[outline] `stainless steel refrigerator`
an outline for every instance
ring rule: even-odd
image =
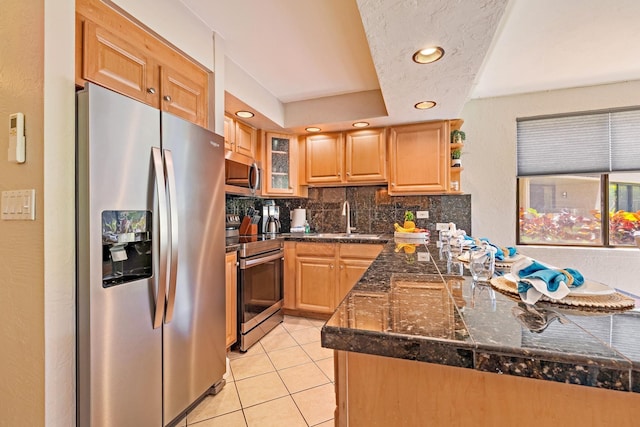
[[[218,391],[224,384],[225,361],[224,246],[224,139],[205,129],[96,85],[89,84],[77,96],[77,391],[78,425],[84,427],[131,426],[142,427],[165,426],[173,423],[193,404],[208,393]]]

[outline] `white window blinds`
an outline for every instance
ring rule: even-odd
[[[517,126],[517,176],[594,173],[605,173],[615,171],[627,171],[640,170],[640,109],[633,109],[579,114],[575,115],[518,119]]]

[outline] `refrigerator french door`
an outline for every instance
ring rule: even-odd
[[[77,424],[82,427],[133,426],[164,426],[172,424],[202,397],[224,385],[222,378],[225,370],[224,239],[224,146],[222,137],[181,119],[95,85],[90,84],[77,95],[77,368]]]

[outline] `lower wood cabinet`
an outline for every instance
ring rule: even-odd
[[[332,314],[338,305],[364,273],[382,249],[382,245],[366,244],[288,242],[285,242],[285,273],[284,308],[302,313]]]
[[[228,348],[237,341],[237,252],[232,252],[226,253],[225,258],[225,290],[226,330],[226,347]]]

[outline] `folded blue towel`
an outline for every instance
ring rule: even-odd
[[[563,269],[552,269],[532,259],[532,263],[528,266],[519,270],[516,274],[522,279],[539,279],[545,282],[549,292],[556,292],[559,288],[562,281],[570,288],[575,288],[581,286],[584,282],[584,278],[580,272],[574,269],[569,268]],[[533,285],[523,281],[518,281],[518,293],[526,293]]]

